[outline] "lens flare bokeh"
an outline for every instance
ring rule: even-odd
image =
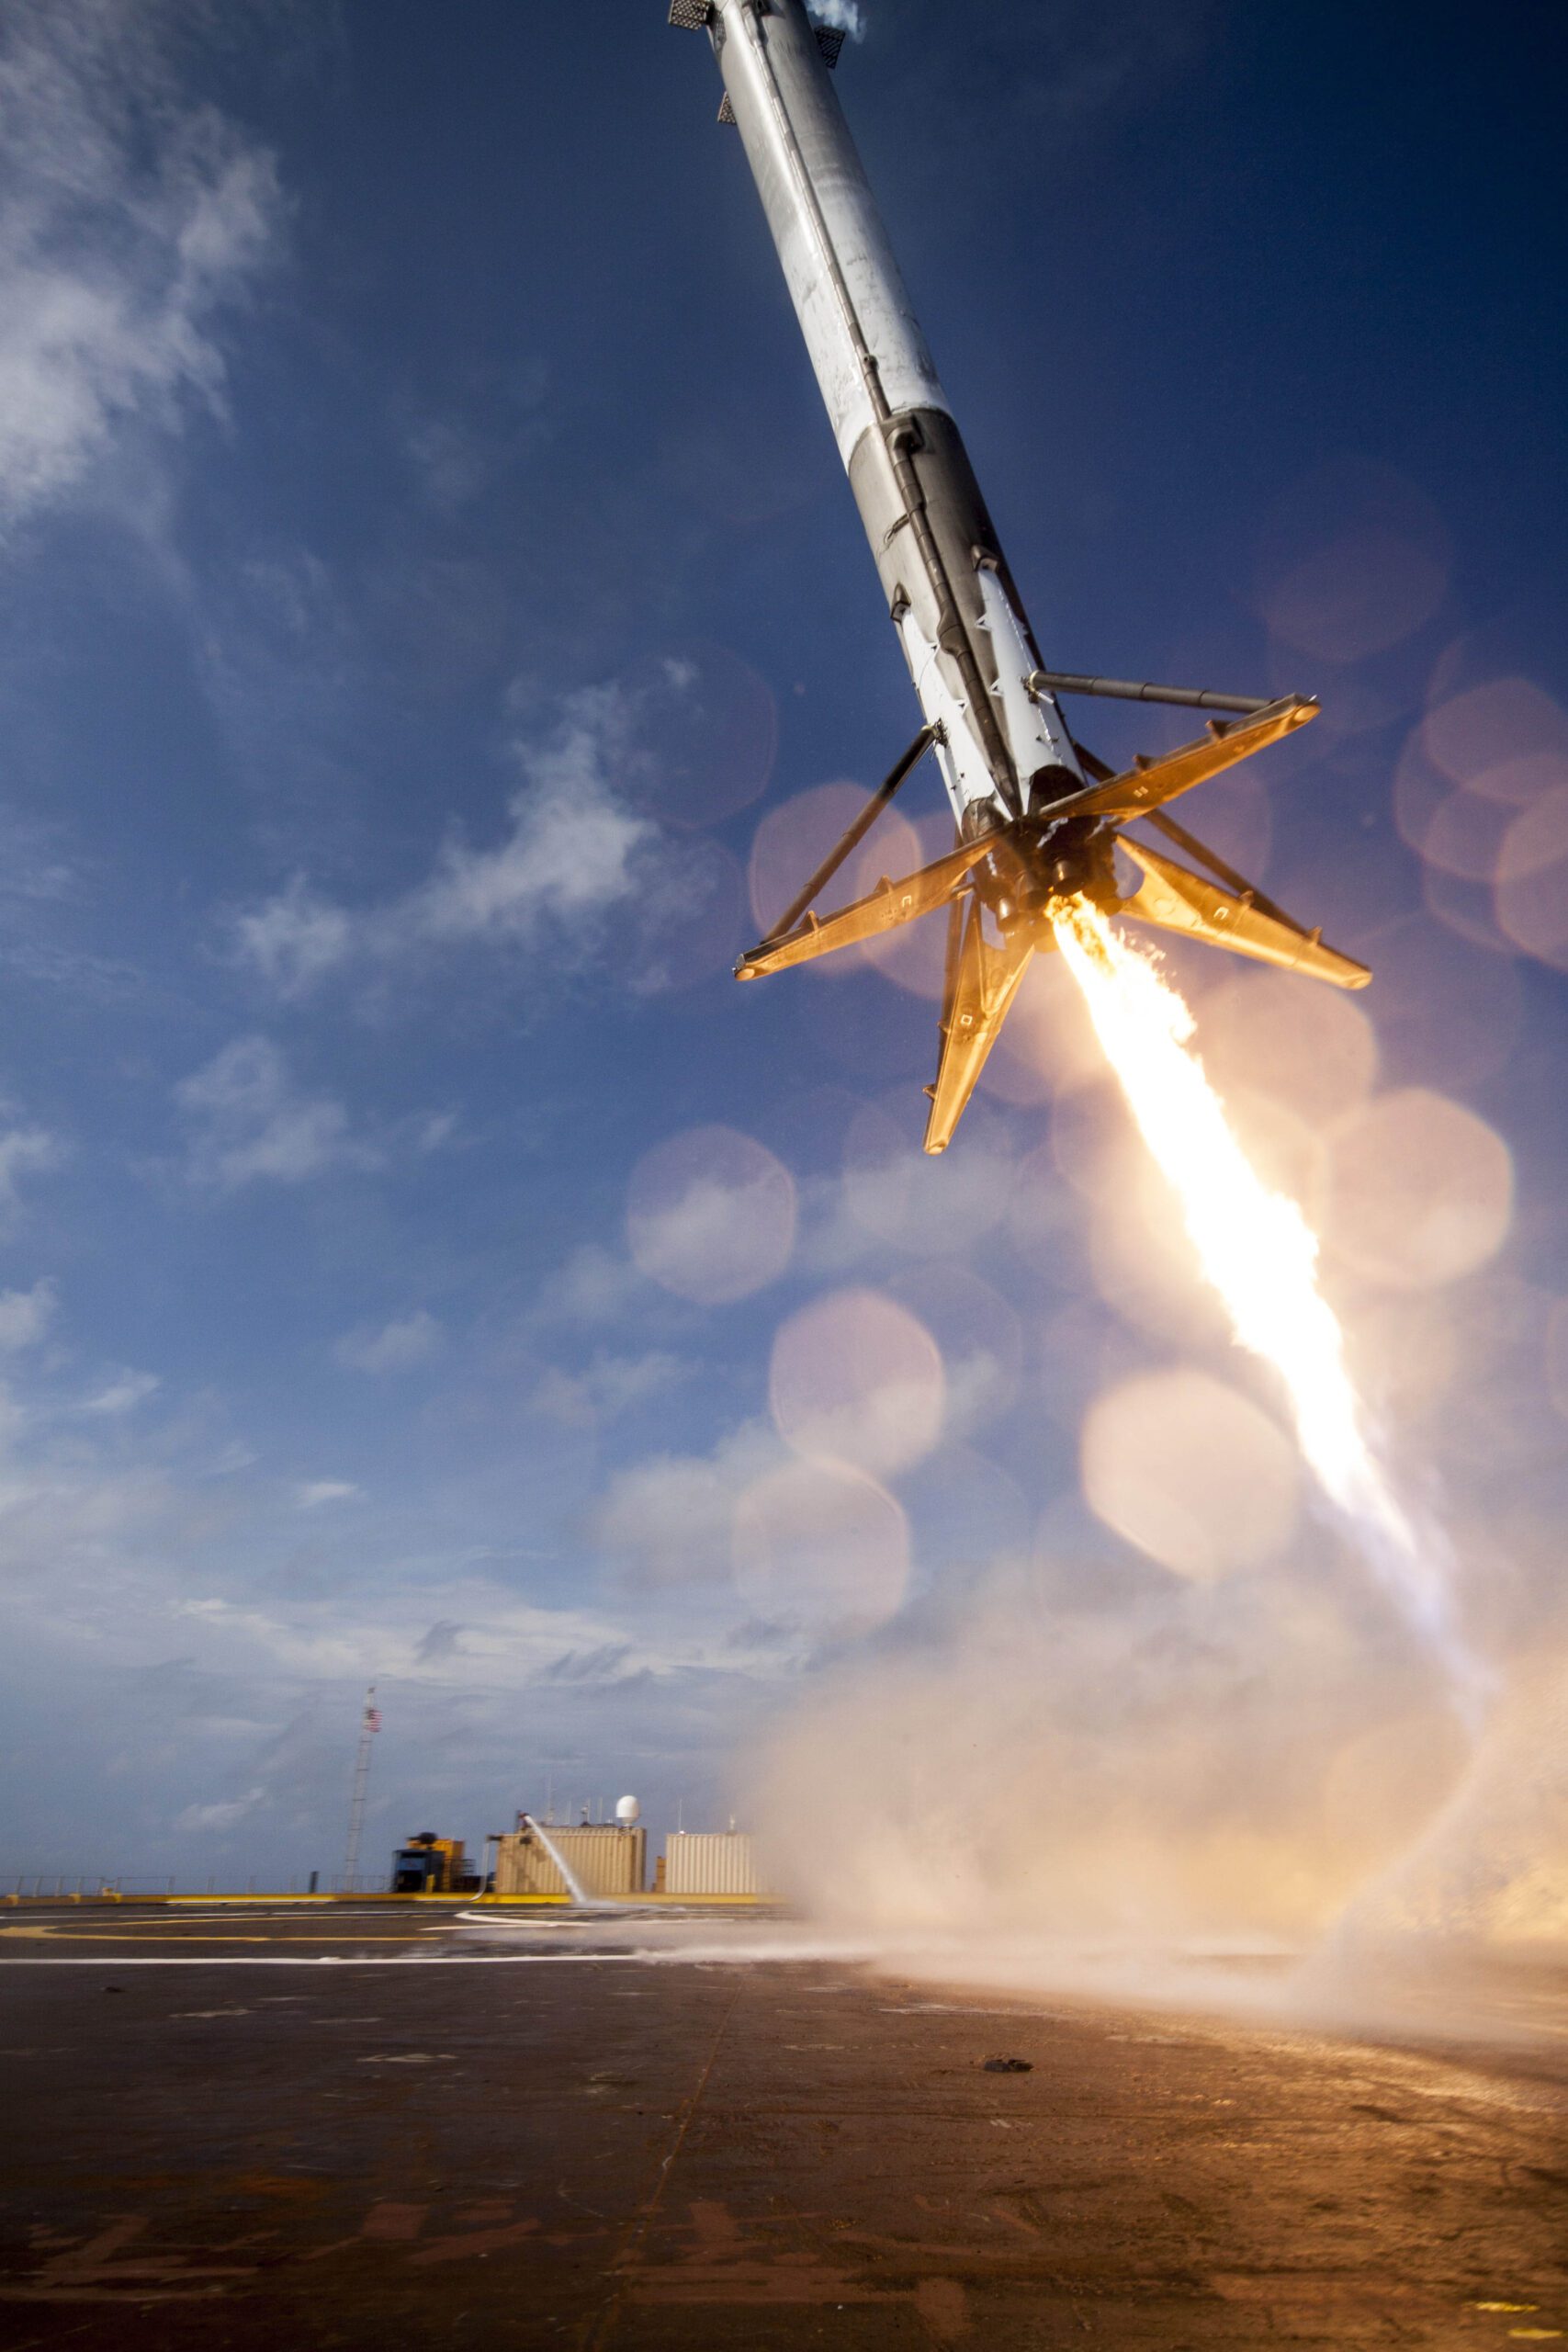
[[[795,1182],[781,1161],[757,1140],[723,1125],[693,1129],[659,1145],[637,1164],[628,1189],[626,1228],[631,1255],[639,1271],[675,1295],[703,1306],[723,1305],[750,1295],[782,1274],[794,1249],[796,1213]]]

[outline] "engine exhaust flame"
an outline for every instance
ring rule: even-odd
[[[1365,1412],[1346,1367],[1342,1328],[1316,1285],[1317,1241],[1296,1203],[1266,1188],[1229,1126],[1223,1104],[1189,1043],[1195,1028],[1191,1012],[1152,960],[1117,934],[1093,905],[1080,897],[1054,914],[1057,941],[1144,1140],[1174,1192],[1203,1274],[1225,1306],[1237,1342],[1273,1367],[1285,1387],[1303,1453],[1324,1492],[1355,1535],[1362,1554],[1450,1677],[1457,1706],[1473,1722],[1483,1693],[1483,1676],[1455,1622],[1450,1557],[1438,1531],[1418,1528],[1392,1487],[1367,1429]]]

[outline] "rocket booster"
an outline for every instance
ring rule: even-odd
[[[818,39],[801,0],[713,0],[704,12],[693,4],[685,19],[705,24],[724,78],[726,116],[737,124],[895,625],[963,838],[1082,787],[1087,779],[1055,698],[1027,685],[1042,665],[1021,601],[845,121]]]
[[[1167,803],[1310,721],[1319,707],[1313,696],[1249,697],[1046,671],[829,77],[842,36],[812,23],[802,0],[669,0],[671,24],[707,31],[725,82],[720,119],[738,127],[926,725],[762,943],[739,958],[736,978],[749,980],[849,947],[944,909],[948,922],[937,1076],[931,1087],[925,1150],[945,1150],[1033,956],[1055,949],[1056,917],[1075,900],[1345,989],[1363,986],[1371,974],[1298,922],[1165,812]],[[814,910],[821,892],[927,750],[937,759],[956,822],[956,846],[931,865],[824,917]],[[1210,712],[1202,737],[1115,774],[1069,730],[1057,698],[1062,693],[1174,704]],[[1193,872],[1124,827],[1148,825],[1203,869]],[[1122,872],[1142,877],[1124,893]]]

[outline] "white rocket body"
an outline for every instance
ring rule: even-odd
[[[1058,912],[1078,902],[1348,989],[1366,984],[1367,968],[1330,948],[1164,812],[1164,804],[1287,735],[1317,714],[1315,698],[1291,695],[1271,701],[1046,671],[836,99],[828,67],[840,37],[812,24],[802,0],[669,0],[671,23],[708,32],[726,85],[720,119],[738,126],[926,723],[869,802],[760,944],[737,960],[736,978],[746,981],[840,951],[945,909],[947,952],[925,1151],[945,1150],[1033,955],[1054,949]],[[945,854],[824,916],[816,911],[819,895],[929,747],[940,763],[959,836]],[[1241,715],[1207,718],[1201,738],[1116,774],[1074,741],[1055,696],[1057,691],[1167,702]],[[1183,848],[1203,872],[1179,865],[1123,828],[1142,820]],[[1119,851],[1144,876],[1129,896],[1118,874]]]
[[[942,730],[934,747],[963,837],[1069,793],[1086,779],[1054,698],[1025,687],[1041,661],[930,353],[916,318],[802,0],[712,0],[706,22],[736,121],[924,715]]]

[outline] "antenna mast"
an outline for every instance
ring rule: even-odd
[[[343,1883],[344,1892],[352,1893],[354,1889],[373,1738],[382,1724],[380,1712],[375,1704],[376,1685],[367,1688],[363,1710],[352,1785]]]

